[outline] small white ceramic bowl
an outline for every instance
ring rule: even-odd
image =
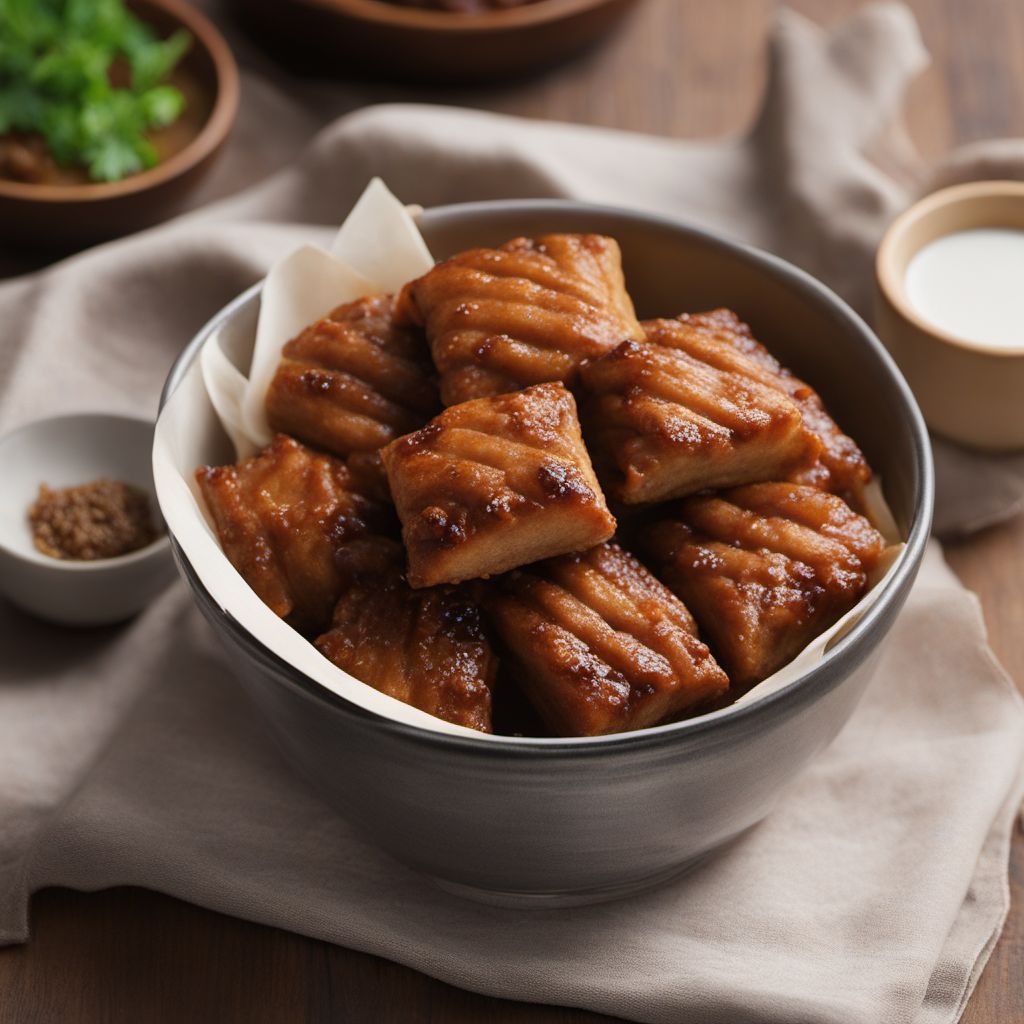
[[[146,420],[108,414],[78,414],[35,421],[16,429],[0,440],[0,591],[15,604],[37,616],[65,625],[92,626],[120,622],[137,613],[175,578],[175,569],[166,532],[146,547],[120,557],[90,561],[61,560],[44,555],[35,549],[27,514],[43,482],[54,489],[78,485],[105,477],[136,486],[148,493],[156,522],[163,527],[155,498],[150,463],[154,424]]]

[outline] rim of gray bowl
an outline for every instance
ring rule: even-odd
[[[696,717],[636,731],[591,737],[536,737],[504,736],[485,739],[425,729],[393,720],[353,704],[321,686],[278,657],[212,600],[172,533],[168,531],[173,550],[192,587],[199,592],[210,611],[228,628],[234,639],[277,677],[283,678],[305,694],[341,712],[426,745],[495,756],[526,755],[543,758],[569,755],[601,755],[665,746],[711,732],[755,727],[760,718],[832,689],[845,677],[839,667],[869,640],[874,623],[888,614],[891,601],[913,580],[930,535],[934,495],[934,473],[928,432],[912,391],[890,355],[865,321],[839,296],[807,272],[770,253],[670,217],[601,204],[552,199],[517,199],[448,204],[424,209],[421,220],[456,216],[466,220],[485,212],[560,213],[589,213],[597,217],[622,217],[681,233],[740,257],[800,287],[813,302],[843,314],[886,370],[909,419],[915,456],[914,481],[917,499],[903,555],[884,584],[885,592],[820,661],[781,689],[749,704],[734,704]],[[161,411],[210,334],[261,291],[262,280],[237,296],[208,320],[178,356],[168,374],[158,405]]]

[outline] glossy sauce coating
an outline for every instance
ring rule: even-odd
[[[359,581],[345,592],[335,608],[332,628],[315,641],[317,648],[336,665],[376,689],[441,719],[485,732],[491,732],[492,686],[498,665],[482,626],[473,588],[439,587],[413,591],[397,571]]]
[[[616,529],[582,441],[573,397],[561,384],[553,383],[450,407],[422,429],[393,442],[382,453],[408,554],[410,583],[416,587],[493,575],[546,557],[590,547],[609,538]]]
[[[625,339],[643,337],[624,284],[619,247],[613,239],[597,235],[557,234],[533,239],[517,238],[496,249],[474,249],[450,258],[402,289],[396,313],[399,322],[424,325],[441,381],[441,396],[446,405],[507,392],[540,382],[561,381],[572,387],[581,361],[604,353]]]
[[[705,313],[684,314],[673,320],[651,320],[642,324],[649,341],[687,353],[719,369],[743,375],[764,385],[782,390],[800,408],[806,426],[820,439],[822,450],[813,465],[797,472],[792,479],[838,493],[859,508],[864,485],[871,479],[872,473],[864,456],[855,442],[844,433],[828,412],[816,391],[781,365],[769,351],[755,339],[749,326],[729,309],[717,309]]]
[[[396,327],[393,321],[394,298],[380,294],[342,305],[285,344],[280,364],[268,390],[266,408],[271,427],[342,457],[354,452],[375,451],[394,438],[421,425],[440,407],[429,353],[421,331]]]
[[[616,496],[628,505],[677,498],[700,490],[782,477],[794,469],[811,465],[820,450],[820,442],[805,428],[799,408],[777,388],[765,386],[746,376],[720,370],[685,353],[657,345],[624,342],[604,357],[584,365],[582,373],[586,430],[598,454],[598,465]]]
[[[651,567],[692,610],[717,657],[738,689],[745,690],[777,670],[861,599],[886,544],[879,533],[839,497],[807,485],[781,482],[750,485],[713,495],[689,497],[672,508],[672,515],[649,530],[644,545]]]
[[[259,454],[234,465],[200,468],[195,474],[226,555],[257,594],[275,613],[303,632],[320,630],[330,619],[332,608],[345,587],[361,573],[376,571],[400,558],[399,545],[379,534],[390,524],[390,511],[353,489],[353,476],[339,460],[310,450],[295,440],[281,435]]]
[[[511,574],[490,592],[487,608],[506,650],[520,668],[517,678],[543,718],[556,735],[598,735],[652,726],[706,704],[725,693],[729,680],[699,638],[693,619],[683,604],[633,557],[614,544],[602,544],[585,553],[554,558]]]
[[[404,287],[397,299],[377,294],[339,307],[288,342],[266,399],[270,422],[287,433],[251,460],[196,472],[225,551],[259,596],[342,669],[381,691],[450,722],[490,732],[498,662],[481,619],[482,604],[503,650],[502,686],[514,700],[499,701],[499,728],[553,735],[598,735],[643,728],[722,705],[786,663],[861,597],[885,543],[854,510],[871,473],[858,447],[836,424],[813,389],[780,365],[727,308],[639,324],[625,288],[618,243],[600,235],[556,234],[460,253]],[[616,530],[590,456],[625,518],[624,534],[648,565],[610,541]],[[584,445],[572,387],[581,399],[590,450]]]

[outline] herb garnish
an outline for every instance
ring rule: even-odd
[[[161,40],[151,28],[124,7],[123,0],[0,0],[0,134],[11,132],[38,133],[44,137],[50,153],[58,164],[82,166],[95,181],[113,181],[155,165],[158,154],[144,132],[171,124],[181,115],[185,102],[180,90],[163,82],[190,45],[191,36],[182,29]],[[115,86],[111,76],[124,77],[123,87]]]

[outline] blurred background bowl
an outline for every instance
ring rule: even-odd
[[[311,59],[316,60],[316,70],[401,81],[445,83],[499,82],[550,66],[588,48],[609,32],[638,0],[540,0],[512,8],[466,14],[407,7],[380,0],[233,0],[236,15],[276,52],[287,54],[297,66],[308,66]]]
[[[188,140],[153,168],[111,183],[38,184],[0,179],[0,244],[22,246],[55,254],[121,236],[159,222],[176,213],[185,195],[196,186],[209,169],[228,136],[235,119],[239,96],[238,67],[224,38],[205,16],[184,0],[127,0],[127,7],[164,37],[182,27],[192,35],[192,44],[170,79],[185,94],[187,106],[179,122],[163,132],[189,132]]]
[[[888,354],[862,320],[822,284],[777,258],[660,217],[570,202],[524,200],[462,204],[426,210],[419,222],[434,256],[549,232],[598,232],[616,237],[622,248],[627,285],[641,318],[727,306],[737,310],[778,358],[818,389],[839,422],[856,438],[886,485],[886,493],[908,547],[881,585],[876,601],[811,670],[766,698],[664,726],[618,735],[573,739],[449,735],[406,725],[353,706],[281,660],[214,601],[173,536],[175,555],[199,605],[230,652],[232,665],[294,763],[353,826],[391,855],[461,895],[511,905],[544,907],[618,897],[676,874],[761,820],[806,762],[832,740],[856,706],[874,672],[882,646],[916,575],[929,533],[932,504],[931,456],[926,428],[909,389]],[[227,306],[185,349],[167,379],[165,401],[197,360],[202,346],[213,333],[235,366],[248,368],[260,293],[257,285]],[[202,460],[216,463],[228,441],[211,435]]]

